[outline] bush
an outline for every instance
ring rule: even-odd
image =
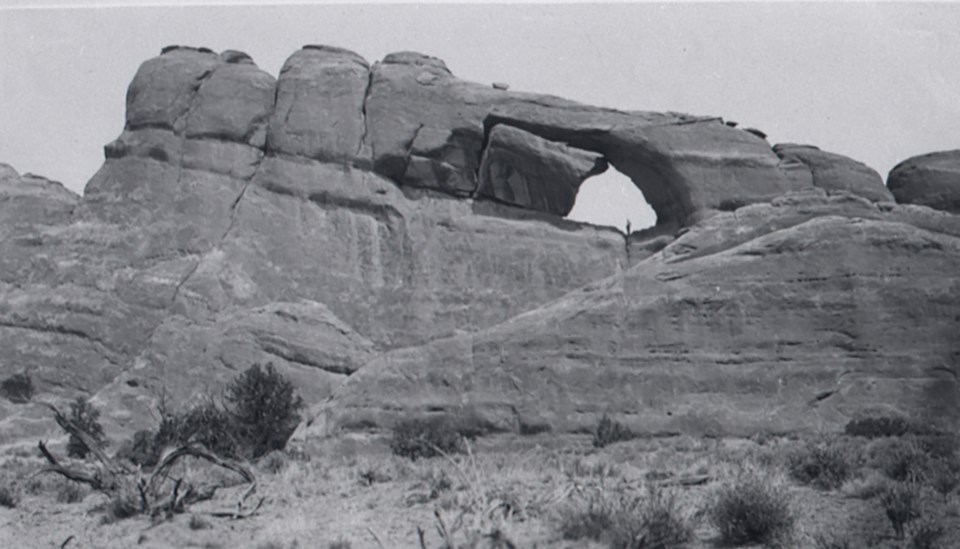
[[[421,458],[428,458],[448,454],[463,453],[465,449],[464,437],[453,420],[447,417],[437,417],[424,419],[411,419],[400,422],[394,426],[390,443],[390,447],[394,454],[414,460]]]
[[[70,407],[69,419],[88,435],[102,445],[106,445],[105,436],[102,425],[99,422],[100,413],[87,401],[81,397],[77,397]],[[74,436],[70,435],[67,448],[67,452],[68,456],[82,459],[87,456],[90,450],[83,442]]]
[[[880,415],[878,416],[867,416],[850,420],[845,427],[845,433],[848,435],[868,438],[895,437],[902,436],[908,433],[910,429],[910,425],[908,420],[902,416],[890,415]]]
[[[211,451],[224,457],[235,458],[243,457],[250,458],[257,457],[242,436],[234,417],[228,412],[217,406],[211,399],[201,404],[195,406],[185,413],[171,418],[167,422],[170,435],[158,437],[162,439],[171,438],[163,444],[184,444],[194,442],[202,444]]]
[[[886,516],[891,524],[898,539],[904,539],[907,524],[921,517],[921,492],[917,484],[896,482],[888,485],[879,495],[879,500]]]
[[[597,448],[602,448],[613,443],[628,440],[635,438],[635,434],[622,424],[612,419],[605,413],[599,421],[594,434],[593,441],[593,446]]]
[[[850,455],[851,450],[835,442],[826,442],[804,448],[789,455],[787,461],[787,466],[791,476],[802,484],[811,484],[821,489],[830,490],[839,488],[854,472],[856,460],[856,456]]]
[[[878,441],[870,447],[870,465],[879,471],[889,479],[900,482],[910,481],[917,482],[924,480],[930,457],[913,438],[890,438]]]
[[[65,480],[56,486],[56,498],[59,503],[77,503],[83,500],[86,494],[83,487],[80,483],[67,480]]]
[[[693,526],[690,519],[682,514],[674,496],[660,490],[652,485],[648,485],[647,493],[643,495],[632,494],[623,489],[613,491],[597,490],[583,506],[568,508],[561,512],[561,533],[564,539],[571,540],[590,539],[604,543],[613,549],[665,549],[679,546],[693,539]]]
[[[0,393],[11,402],[16,403],[25,403],[30,401],[35,391],[31,378],[27,373],[19,373],[11,376],[5,380],[0,385]]]
[[[136,433],[132,442],[120,455],[135,463],[148,467],[155,466],[166,447],[199,442],[211,451],[224,457],[254,460],[274,450],[282,450],[300,421],[299,411],[303,405],[302,399],[295,393],[292,385],[268,363],[264,370],[257,364],[242,373],[226,387],[223,406],[218,406],[211,398],[181,414],[173,414],[167,410],[165,400],[161,400],[159,407],[160,423],[156,431],[141,431]]]
[[[710,520],[719,531],[722,540],[726,543],[738,546],[746,544],[761,543],[771,545],[785,542],[794,534],[795,518],[790,507],[790,499],[783,485],[771,481],[767,474],[749,468],[741,471],[733,481],[720,488],[710,512]]]
[[[272,364],[268,364],[264,370],[258,365],[253,365],[227,386],[224,401],[225,410],[231,416],[229,420],[233,423],[233,432],[250,458],[257,458],[272,450],[282,450],[300,421],[299,411],[303,406],[303,401],[294,391],[293,385],[277,372]]]
[[[0,486],[0,506],[11,508],[15,508],[19,503],[19,496],[14,487],[5,483]]]

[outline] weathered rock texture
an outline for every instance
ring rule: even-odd
[[[888,187],[900,203],[922,205],[956,214],[960,212],[960,150],[937,152],[913,157],[895,166],[888,176]]]
[[[809,181],[813,186],[830,191],[847,191],[876,202],[893,202],[893,194],[885,187],[881,177],[877,172],[864,164],[840,155],[823,151],[813,145],[779,144],[773,147],[774,152],[782,159],[781,168],[796,181],[801,182]]]
[[[106,161],[79,198],[53,182],[0,167],[0,377],[27,371],[46,400],[93,394],[114,437],[153,423],[151,409],[163,393],[176,405],[218,390],[224,381],[253,363],[272,362],[295,381],[319,420],[311,428],[392,423],[402,414],[467,410],[498,428],[579,430],[611,411],[642,430],[736,432],[834,426],[862,407],[884,405],[910,412],[949,401],[957,388],[958,242],[958,218],[925,207],[895,204],[873,172],[852,160],[807,147],[771,147],[763,138],[708,117],[603,109],[456,79],[441,60],[405,51],[371,65],[351,51],[309,45],[286,61],[277,80],[260,70],[245,53],[173,47],[143,64],[128,89],[126,128],[105,150]],[[612,165],[632,178],[658,213],[658,226],[631,235],[565,220],[582,181]],[[51,427],[40,405],[16,405],[0,401],[0,444],[43,434]]]

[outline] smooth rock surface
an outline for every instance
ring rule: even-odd
[[[843,203],[824,196],[813,213],[802,203],[756,206],[750,216],[731,213],[713,217],[702,233],[746,234],[742,240],[690,254],[700,237],[683,238],[619,276],[600,281],[494,328],[383,354],[349,379],[332,400],[318,410],[311,432],[370,424],[388,426],[405,415],[468,414],[496,429],[525,430],[589,431],[605,412],[643,433],[686,433],[747,436],[759,432],[838,429],[859,410],[876,409],[923,415],[940,421],[960,418],[960,387],[955,366],[960,348],[953,334],[960,309],[960,286],[952,274],[960,265],[960,223],[922,230],[908,222],[925,211],[895,208],[886,215],[874,208],[869,220]]]
[[[913,157],[902,162],[893,168],[888,176],[887,184],[898,203],[922,205],[956,214],[960,212],[960,150],[951,150],[932,153]]]
[[[814,186],[830,191],[847,191],[876,202],[893,202],[893,195],[884,185],[882,178],[876,171],[861,163],[844,156],[824,151],[814,146],[790,144],[778,144],[773,147],[774,152],[782,159],[781,167],[794,181],[807,181],[807,176],[802,173],[804,167],[810,174],[809,179]]]

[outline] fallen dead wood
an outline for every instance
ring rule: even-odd
[[[162,514],[168,516],[181,513],[191,504],[212,499],[218,486],[194,486],[181,478],[171,479],[171,471],[175,464],[185,457],[201,459],[238,474],[250,485],[239,498],[236,511],[210,514],[214,516],[226,516],[236,519],[248,517],[257,512],[264,502],[263,497],[251,511],[244,508],[246,500],[256,491],[257,485],[256,477],[250,469],[240,463],[220,457],[199,444],[193,443],[178,447],[167,453],[149,475],[145,477],[141,467],[133,468],[122,461],[109,457],[101,444],[52,405],[46,404],[54,412],[54,418],[60,427],[86,445],[96,460],[97,465],[93,471],[65,466],[49,450],[43,441],[38,442],[39,450],[49,464],[39,473],[56,473],[70,480],[88,485],[112,498],[137,496],[139,507],[138,512],[155,516]]]

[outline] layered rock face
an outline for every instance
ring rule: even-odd
[[[893,168],[888,177],[888,185],[898,202],[922,205],[956,214],[960,212],[960,149],[927,154],[908,159]]]
[[[959,227],[951,214],[895,203],[874,172],[857,162],[810,147],[778,146],[712,118],[669,113],[624,112],[459,80],[437,59],[411,52],[392,54],[372,65],[351,51],[310,45],[288,58],[277,79],[260,70],[245,53],[173,47],[143,64],[128,89],[125,130],[105,148],[106,160],[80,198],[49,181],[0,166],[0,374],[28,372],[46,399],[93,395],[115,437],[152,424],[151,409],[162,394],[178,405],[219,389],[223,382],[251,364],[273,362],[314,406],[312,431],[350,425],[388,425],[401,414],[470,411],[497,428],[579,430],[605,412],[624,415],[640,430],[739,432],[834,426],[860,408],[883,404],[911,412],[938,400],[920,397],[934,386],[941,396],[956,390],[956,352],[949,332],[960,312],[956,274]],[[632,235],[564,220],[583,181],[612,166],[631,177],[658,213],[658,226]],[[0,401],[0,444],[40,435],[52,427],[42,407]]]

